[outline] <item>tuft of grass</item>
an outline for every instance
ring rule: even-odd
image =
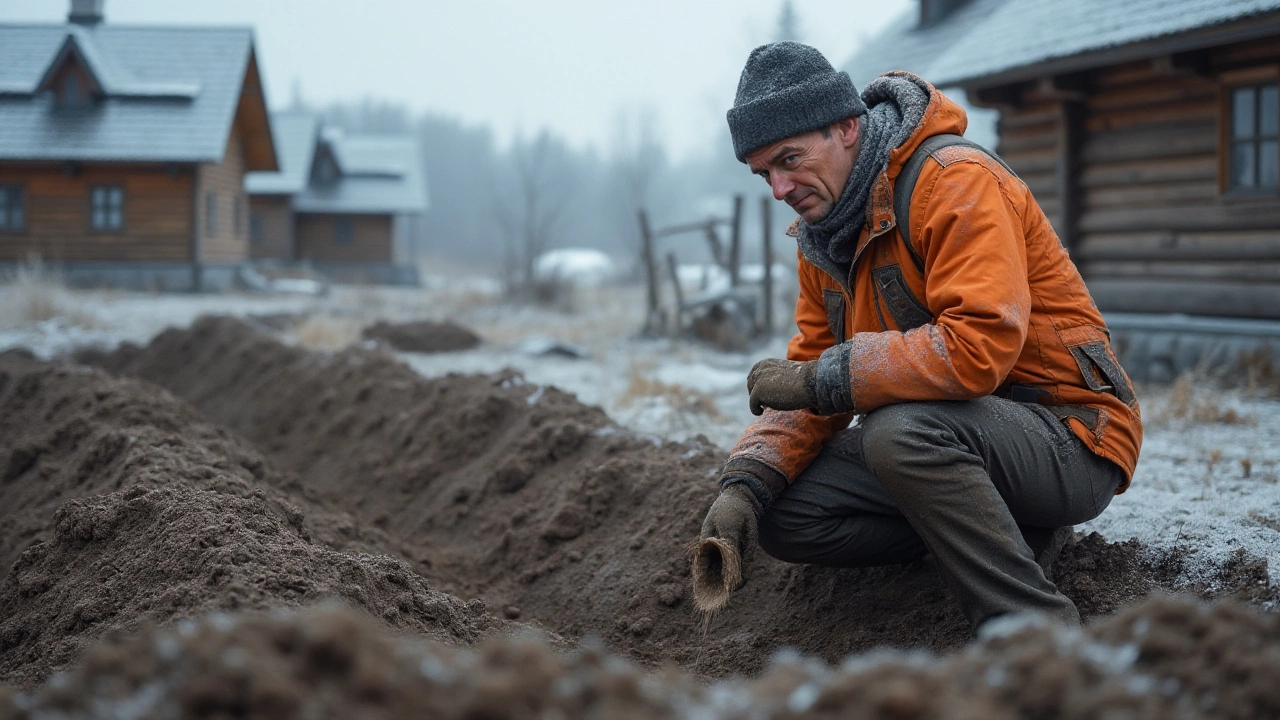
[[[30,255],[18,268],[9,286],[4,315],[5,324],[18,327],[32,325],[56,319],[60,319],[71,325],[87,328],[97,325],[96,318],[76,301],[66,287],[61,275],[57,270],[46,265],[38,255]]]
[[[1227,394],[1200,374],[1185,373],[1163,393],[1156,393],[1145,404],[1144,418],[1154,424],[1168,424],[1174,422],[1239,425],[1255,425],[1258,419],[1250,414],[1242,413],[1225,401]]]
[[[665,383],[648,377],[639,365],[633,364],[630,369],[627,389],[618,397],[618,404],[624,407],[632,405],[641,400],[653,398],[665,400],[672,408],[683,413],[697,413],[714,420],[721,420],[723,417],[713,396],[684,386]]]
[[[325,314],[313,314],[294,327],[290,333],[301,345],[314,349],[329,350],[340,350],[360,341],[363,324],[358,320]]]

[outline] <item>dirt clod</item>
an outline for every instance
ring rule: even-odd
[[[390,323],[381,321],[363,330],[363,338],[386,343],[396,349],[407,352],[431,353],[456,351],[470,349],[482,343],[481,338],[471,331],[452,322],[421,321],[401,323]]]

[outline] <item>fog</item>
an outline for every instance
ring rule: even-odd
[[[818,47],[839,68],[862,41],[914,6],[912,0],[843,3],[838,0],[648,0],[642,3],[575,0],[374,1],[304,0],[106,0],[107,24],[251,25],[255,29],[257,55],[271,108],[309,107],[348,131],[412,133],[419,138],[430,192],[430,210],[412,229],[419,256],[447,267],[465,266],[493,273],[517,270],[530,247],[595,246],[629,263],[638,248],[637,209],[646,208],[656,226],[728,214],[734,193],[747,193],[745,226],[749,260],[759,234],[758,200],[768,189],[733,158],[724,118],[743,62],[753,46],[781,38],[797,39]],[[62,22],[68,0],[6,0],[0,6],[0,22]],[[667,245],[687,261],[706,259],[703,240],[694,235]],[[773,214],[778,231],[791,221],[792,213],[780,204]]]

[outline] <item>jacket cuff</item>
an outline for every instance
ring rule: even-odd
[[[845,342],[833,346],[824,351],[818,359],[815,384],[817,407],[818,412],[823,415],[830,415],[855,411],[851,385],[850,368],[850,342]]]
[[[719,483],[722,490],[732,484],[743,484],[759,502],[762,508],[767,508],[772,502],[787,486],[786,478],[780,472],[766,464],[754,459],[745,457],[729,458],[722,473]]]

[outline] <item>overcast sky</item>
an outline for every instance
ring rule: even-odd
[[[269,101],[274,109],[289,106],[296,85],[306,101],[317,104],[368,97],[405,103],[415,111],[431,110],[495,128],[501,139],[551,126],[580,148],[591,144],[605,152],[620,112],[652,111],[671,151],[680,155],[700,148],[724,120],[743,61],[752,48],[773,38],[781,0],[106,0],[107,23],[253,25]],[[851,56],[861,39],[878,31],[917,0],[795,0],[802,40],[819,48],[838,67]],[[63,22],[71,0],[2,0],[0,21]]]

